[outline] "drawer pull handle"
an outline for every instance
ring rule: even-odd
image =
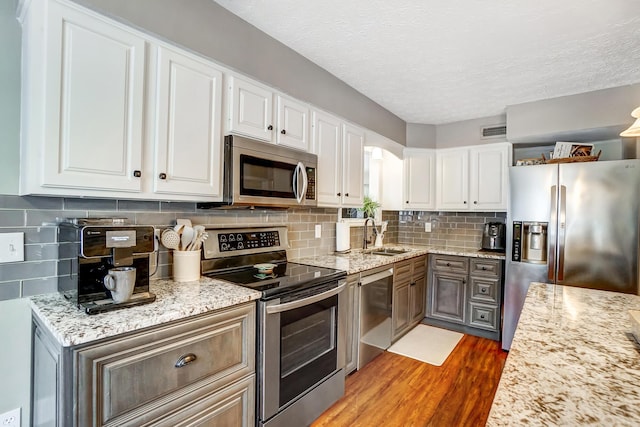
[[[481,316],[480,314],[480,319],[484,320],[485,319],[485,315],[483,313]]]
[[[483,266],[480,268],[484,271],[485,271],[488,269],[484,266]]]
[[[448,261],[446,264],[447,267],[450,267],[451,265]]]
[[[191,353],[184,355],[176,362],[175,366],[176,368],[180,368],[185,366],[193,362],[197,359],[196,355],[192,353]]]
[[[481,293],[486,293],[487,291],[487,289],[485,288],[481,288]]]

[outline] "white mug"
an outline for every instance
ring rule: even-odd
[[[107,289],[111,291],[112,299],[117,303],[126,302],[131,298],[136,280],[136,267],[118,267],[109,270],[107,275],[104,278],[104,284]]]

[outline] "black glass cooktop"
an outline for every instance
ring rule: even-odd
[[[288,293],[322,284],[328,281],[336,280],[347,277],[344,271],[295,263],[289,262],[282,262],[275,264],[272,274],[263,274],[253,267],[246,267],[221,273],[205,273],[209,277],[223,280],[259,291],[263,293],[263,299],[270,297],[280,296]]]

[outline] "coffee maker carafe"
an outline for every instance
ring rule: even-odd
[[[156,296],[149,291],[149,264],[150,254],[154,253],[154,226],[127,225],[123,219],[74,219],[59,224],[58,233],[60,258],[58,262],[58,288],[67,298],[71,299],[88,314],[92,314],[155,301]],[[72,258],[64,258],[64,254],[70,254]]]

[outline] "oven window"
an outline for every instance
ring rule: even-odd
[[[337,367],[337,295],[320,302],[283,313],[281,318],[280,353],[280,406],[284,405],[335,371]]]
[[[264,159],[246,155],[240,155],[240,193],[243,195],[288,198],[294,199],[293,184],[293,175],[297,165]]]

